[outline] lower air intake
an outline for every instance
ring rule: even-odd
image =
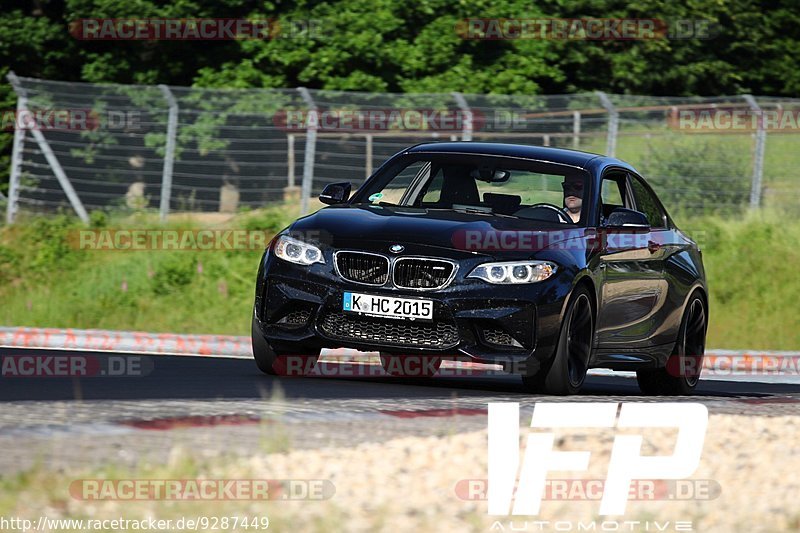
[[[378,344],[414,348],[443,349],[450,348],[458,344],[459,340],[458,331],[455,325],[442,322],[434,323],[416,323],[395,319],[384,319],[334,312],[325,315],[320,322],[320,327],[324,334],[329,337],[341,340],[348,340]]]

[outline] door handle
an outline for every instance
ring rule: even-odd
[[[654,253],[661,249],[662,245],[660,243],[650,240],[648,242],[648,249],[650,253]]]

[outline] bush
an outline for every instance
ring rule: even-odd
[[[104,228],[108,226],[109,217],[107,213],[101,210],[95,210],[90,213],[90,227],[95,228]]]
[[[81,254],[69,243],[70,231],[83,227],[79,219],[73,216],[60,214],[52,217],[36,217],[29,221],[1,228],[0,235],[0,246],[6,246],[7,250],[0,255],[0,279],[8,279],[15,271],[31,277],[42,277],[50,274],[55,270],[71,270],[86,256]]]
[[[669,211],[686,211],[693,214],[728,214],[741,212],[748,204],[751,181],[750,168],[751,161],[749,153],[740,149],[739,143],[729,142],[724,139],[684,135],[675,137],[667,144],[660,138],[657,145],[648,143],[645,157],[641,166],[644,174],[665,205],[672,207]]]
[[[166,295],[174,292],[190,284],[196,275],[198,258],[194,255],[179,255],[183,252],[176,252],[176,254],[171,256],[157,267],[152,279],[152,286],[153,292],[157,295]]]
[[[265,209],[245,219],[243,225],[246,230],[251,231],[264,231],[273,233],[277,233],[289,225],[294,218],[282,210],[270,209]]]
[[[12,249],[6,246],[0,245],[0,285],[4,285],[10,282],[21,274],[22,269],[20,268],[21,262],[20,256]]]

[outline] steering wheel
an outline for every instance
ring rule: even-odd
[[[519,210],[514,214],[520,217],[520,212],[526,212],[541,209],[545,209],[547,213],[554,213],[558,219],[559,222],[571,224],[572,222],[571,218],[564,212],[564,210],[552,204],[546,203],[538,203]],[[522,218],[527,218],[540,219],[540,217],[530,216],[525,216]]]

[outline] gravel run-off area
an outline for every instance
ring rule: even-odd
[[[629,502],[624,516],[601,517],[598,501],[543,501],[540,515],[524,517],[488,516],[486,500],[469,500],[455,490],[461,480],[487,479],[487,434],[486,430],[435,437],[405,437],[383,442],[344,447],[254,453],[252,457],[220,458],[198,463],[186,462],[192,451],[176,447],[163,469],[135,474],[154,478],[294,479],[330,480],[336,488],[334,497],[321,501],[227,501],[217,502],[113,501],[85,502],[64,495],[63,487],[87,472],[35,473],[8,485],[0,493],[3,515],[98,518],[122,516],[128,518],[155,516],[167,518],[203,515],[269,516],[271,531],[576,531],[594,520],[594,531],[678,531],[677,524],[690,523],[694,531],[799,531],[800,523],[800,416],[761,417],[711,414],[699,468],[690,479],[710,480],[720,488],[713,498]],[[559,430],[555,449],[592,451],[588,472],[558,472],[550,475],[555,478],[604,479],[615,432],[611,429]],[[668,429],[645,429],[642,455],[672,455],[677,431]],[[111,469],[97,475],[113,477],[132,475]],[[528,430],[522,427],[521,441]]]

